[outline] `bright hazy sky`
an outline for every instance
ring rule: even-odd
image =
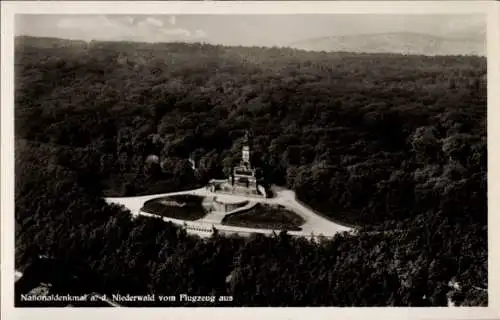
[[[369,33],[398,32],[402,31],[424,33],[434,35],[477,35],[485,32],[486,26],[485,17],[480,15],[409,15],[343,14],[307,15],[134,15],[17,15],[16,20],[16,35],[25,35],[87,40],[121,40],[155,42],[184,41],[196,41],[232,45],[263,46],[279,46],[306,39],[326,36]]]

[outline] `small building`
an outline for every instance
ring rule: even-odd
[[[15,270],[15,282],[16,282],[22,278],[23,274],[23,273],[17,270]]]
[[[148,156],[145,161],[147,165],[159,164],[160,162],[160,160],[158,156],[152,154]]]

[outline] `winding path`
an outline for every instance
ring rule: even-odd
[[[268,204],[281,205],[293,211],[303,217],[306,222],[301,227],[302,231],[293,231],[287,232],[292,235],[308,237],[320,235],[327,237],[331,237],[340,232],[352,231],[353,229],[333,222],[319,215],[309,208],[297,200],[294,192],[285,188],[272,187],[274,197],[265,199],[248,196],[224,194],[224,197],[230,197],[236,200],[245,200],[251,203],[263,203]],[[198,189],[190,190],[161,194],[133,197],[105,198],[106,202],[122,205],[131,211],[133,215],[155,216],[141,211],[144,202],[156,198],[175,195],[181,195],[185,194],[202,196],[207,197],[215,197],[221,195],[218,193],[211,192],[206,188],[200,188]],[[248,236],[252,233],[272,234],[274,231],[270,229],[246,228],[224,225],[217,223],[213,218],[207,217],[193,221],[182,221],[190,233],[195,233],[205,237],[211,233],[206,231],[215,228],[226,234],[236,233],[244,236]],[[180,220],[171,219],[159,216],[157,216],[166,221],[170,221],[179,224]]]

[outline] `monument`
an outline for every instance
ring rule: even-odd
[[[240,195],[260,197],[267,197],[266,191],[264,187],[258,183],[256,173],[256,168],[253,167],[251,161],[251,137],[248,131],[246,131],[243,140],[241,159],[239,165],[232,167],[230,175],[227,179],[222,181],[212,180],[208,186],[212,192],[216,192]]]
[[[231,171],[231,178],[230,176],[231,185],[235,186],[239,186],[257,190],[257,181],[255,171],[251,164],[250,157],[250,136],[247,130],[244,137],[242,151],[242,157],[239,166],[233,167]]]

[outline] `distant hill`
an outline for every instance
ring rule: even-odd
[[[53,48],[76,47],[83,47],[87,46],[87,42],[82,40],[74,40],[66,39],[51,37],[43,37],[21,36],[15,36],[15,44],[16,48],[21,48],[26,46],[30,46],[40,48]]]
[[[486,56],[486,43],[484,35],[474,36],[459,35],[442,37],[416,33],[401,32],[397,33],[370,34],[356,35],[335,36],[307,39],[288,44],[290,47],[300,49],[311,51],[341,51],[371,53],[394,53],[411,54],[434,55],[471,55]]]

